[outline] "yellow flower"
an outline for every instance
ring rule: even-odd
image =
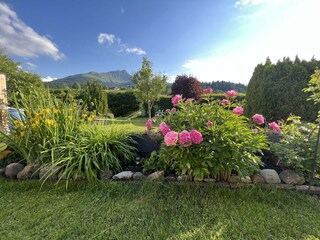
[[[22,122],[19,122],[19,126],[22,128],[26,127],[24,126],[26,125]]]
[[[50,112],[50,108],[45,108],[44,110],[43,108],[41,112],[45,114],[49,114]]]
[[[73,119],[72,116],[68,116],[68,120],[72,121],[71,120]]]
[[[53,111],[56,115],[59,111],[59,110],[55,108]]]
[[[82,118],[86,118],[87,116],[87,114],[82,114]]]
[[[13,121],[13,123],[16,127],[17,126],[19,125],[20,121],[16,119]]]
[[[93,121],[93,117],[91,116],[89,117],[88,117],[87,121],[88,119],[88,123],[89,122]]]
[[[45,119],[45,123],[50,126],[53,125],[54,125],[54,120],[50,119]]]
[[[31,124],[31,128],[34,128],[38,125],[35,124]]]
[[[25,132],[23,131],[21,132],[20,133],[20,137],[23,137],[25,134]]]

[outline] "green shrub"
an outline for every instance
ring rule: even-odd
[[[139,104],[132,91],[118,92],[114,92],[110,91],[107,96],[108,98],[108,103],[110,111],[114,114],[114,117],[127,116],[139,110]]]
[[[199,144],[193,144],[183,145],[177,143],[171,146],[167,146],[164,142],[162,145],[159,154],[159,161],[165,162],[167,167],[163,170],[169,171],[173,170],[180,174],[188,174],[192,176],[203,178],[205,176],[213,176],[218,179],[228,179],[232,171],[236,171],[240,175],[249,175],[259,169],[260,159],[256,154],[267,148],[266,138],[262,130],[257,133],[251,130],[249,119],[244,116],[234,114],[229,110],[235,105],[225,106],[221,106],[219,101],[209,101],[209,96],[204,103],[200,104],[192,103],[185,103],[181,101],[178,105],[179,110],[170,112],[165,116],[157,119],[157,122],[163,121],[169,126],[171,130],[180,133],[184,130],[190,131],[195,129],[203,135],[203,141]],[[212,126],[207,126],[210,120]]]
[[[283,61],[279,61],[275,64],[271,63],[270,58],[263,64],[257,65],[248,85],[246,96],[247,103],[246,110],[246,115],[250,116],[256,113],[259,113],[263,115],[269,120],[273,120],[286,119],[291,114],[297,115],[302,117],[302,120],[309,121],[315,121],[319,107],[307,101],[308,94],[302,91],[307,85],[311,75],[316,67],[320,66],[320,62],[313,59],[309,62],[305,61],[301,61],[297,58],[293,63],[289,58],[284,58]]]
[[[301,173],[307,176],[310,172],[312,167],[314,156],[314,151],[316,143],[316,132],[314,132],[315,124],[309,123],[304,123],[300,121],[300,117],[292,116],[288,118],[286,123],[281,125],[283,134],[280,143],[271,143],[271,149],[274,154],[279,158],[279,164],[292,169],[296,170]],[[318,170],[320,166],[320,156],[318,156]]]

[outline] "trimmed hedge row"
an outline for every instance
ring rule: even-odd
[[[139,103],[134,95],[133,91],[129,91],[121,92],[123,91],[119,92],[108,92],[107,94],[109,109],[114,115],[115,117],[126,116],[130,115],[134,112],[139,110]]]
[[[114,114],[115,117],[124,116],[128,116],[134,112],[139,110],[139,103],[135,97],[132,91],[111,92],[111,91],[107,93],[108,97],[108,103],[110,111]],[[173,107],[171,100],[172,96],[166,95],[161,95],[160,100],[155,103],[152,110],[152,115],[154,115],[156,111],[164,111]],[[215,99],[219,99],[221,100],[225,98],[225,93],[212,93],[211,96]],[[238,101],[243,101],[245,98],[245,94],[240,92],[237,98]],[[147,106],[145,103],[143,106],[144,111],[147,112]]]

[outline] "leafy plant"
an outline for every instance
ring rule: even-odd
[[[73,135],[57,144],[53,146],[51,150],[47,150],[47,152],[51,153],[52,158],[51,159],[53,168],[58,167],[61,169],[60,179],[66,178],[68,185],[68,180],[75,176],[83,176],[90,182],[96,181],[98,170],[109,170],[118,171],[125,165],[133,161],[135,153],[135,149],[133,146],[133,140],[125,130],[125,129],[114,126],[108,128],[103,131],[93,125],[75,135]]]
[[[305,123],[301,122],[300,117],[296,116],[290,116],[286,123],[282,124],[282,138],[279,143],[271,143],[271,149],[274,154],[279,158],[279,164],[281,164],[288,168],[296,170],[306,175],[309,174],[312,166],[314,154],[314,150],[316,143],[316,135],[314,131],[316,125],[312,123]]]
[[[65,103],[54,98],[47,92],[37,94],[37,96],[33,95],[26,96],[22,95],[21,101],[22,103],[21,108],[24,108],[25,116],[20,118],[22,120],[16,119],[13,120],[14,127],[8,135],[4,135],[7,144],[28,163],[37,163],[42,164],[51,162],[50,150],[57,144],[64,140],[69,140],[71,136],[75,136],[83,126],[85,122],[89,122],[93,120],[93,116],[81,113],[81,109],[77,109],[76,105]],[[21,116],[24,113],[20,112]]]
[[[206,103],[200,104],[180,101],[177,106],[180,110],[168,112],[166,116],[157,120],[165,122],[170,131],[175,131],[180,134],[179,139],[179,144],[175,143],[170,146],[165,143],[162,144],[158,158],[171,168],[179,173],[186,174],[202,178],[209,175],[225,180],[230,176],[231,171],[235,171],[240,175],[249,175],[257,170],[261,162],[256,153],[268,148],[266,139],[262,129],[255,133],[249,126],[250,120],[244,116],[238,115],[229,110],[235,106],[231,104],[224,106],[218,101],[212,101],[206,98]],[[181,144],[181,133],[186,130],[192,132],[193,129],[202,134],[203,141],[194,143],[189,141],[187,144]]]

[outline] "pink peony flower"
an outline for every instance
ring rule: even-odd
[[[171,112],[175,112],[176,110],[176,108],[172,108],[171,111]]]
[[[275,122],[272,122],[268,124],[270,128],[271,127],[274,131],[281,131],[281,129],[279,125]]]
[[[229,105],[230,103],[230,101],[226,99],[223,99],[221,102],[222,105]]]
[[[264,120],[265,121],[263,116],[259,114],[255,114],[252,118],[253,121],[259,124],[259,125],[264,124]]]
[[[167,146],[171,146],[173,145],[177,142],[178,138],[178,133],[174,131],[169,131],[169,132],[165,134],[164,139],[165,145]]]
[[[242,115],[244,113],[244,109],[242,107],[238,106],[232,110],[233,113],[238,115]]]
[[[164,135],[165,135],[169,132],[171,131],[170,127],[166,125],[166,123],[165,122],[161,122],[159,126],[159,129],[158,130]]]
[[[207,124],[208,127],[212,126],[213,123],[210,121],[208,121]]]
[[[177,95],[174,96],[171,100],[172,103],[175,107],[182,99],[182,95],[177,94]]]
[[[146,123],[147,131],[151,131],[152,125],[152,119],[148,119]]]
[[[211,88],[205,88],[207,89],[203,89],[203,93],[206,94],[208,94],[213,92],[213,89]]]
[[[227,91],[226,96],[229,98],[237,97],[238,96],[238,92],[234,90],[229,90],[231,91]]]
[[[190,133],[191,140],[193,144],[200,144],[203,140],[202,134],[198,131],[196,130],[192,130]]]
[[[191,103],[195,100],[192,98],[188,98],[185,102],[186,104]]]
[[[181,132],[179,136],[179,143],[185,147],[187,147],[191,145],[191,137],[189,132],[185,130]]]

